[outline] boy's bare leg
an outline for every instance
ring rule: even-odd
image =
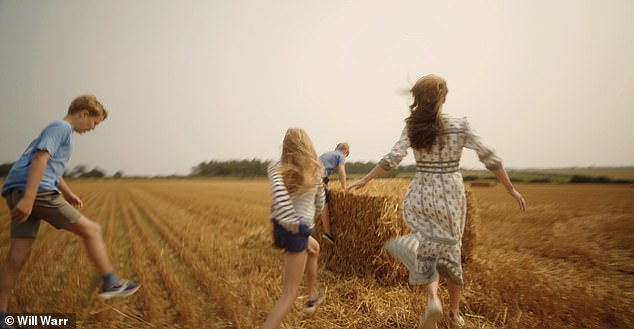
[[[306,264],[305,274],[306,278],[306,285],[308,293],[308,298],[311,300],[317,297],[318,292],[316,287],[318,264],[318,259],[320,248],[319,244],[312,236],[308,238],[308,254]]]
[[[9,297],[14,287],[19,274],[28,259],[29,258],[34,240],[33,238],[12,238],[10,241],[10,247],[5,261],[0,268],[0,310],[6,311],[8,306]]]
[[[293,253],[286,252],[285,257],[285,264],[282,295],[271,310],[262,328],[265,329],[269,329],[278,328],[284,318],[290,311],[297,296],[298,290],[303,276],[308,252],[304,251],[303,252]]]
[[[322,210],[321,215],[322,222],[323,228],[324,233],[332,234],[330,226],[329,217],[330,219],[329,213],[328,204],[325,204]]]
[[[102,276],[113,271],[113,268],[108,257],[100,225],[82,216],[78,221],[65,228],[67,230],[76,234],[82,238],[84,242],[88,255],[95,265],[100,276]]]

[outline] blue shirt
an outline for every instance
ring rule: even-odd
[[[324,153],[318,157],[324,169],[323,177],[328,177],[334,170],[336,168],[341,164],[345,164],[345,157],[341,151],[337,149]]]
[[[48,151],[50,158],[47,163],[44,175],[39,185],[38,193],[43,192],[56,191],[60,178],[64,173],[65,168],[70,158],[72,147],[71,142],[72,140],[73,130],[71,126],[68,122],[60,120],[49,124],[40,134],[28,147],[22,155],[14,164],[8,174],[2,188],[2,194],[11,189],[24,190],[31,163],[37,150]]]

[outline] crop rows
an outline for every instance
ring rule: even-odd
[[[71,188],[85,200],[84,214],[101,225],[108,252],[119,276],[140,281],[142,286],[138,293],[128,298],[103,302],[96,298],[101,281],[87,256],[81,239],[43,223],[30,259],[20,277],[9,303],[10,312],[68,312],[77,314],[78,328],[258,328],[281,291],[282,253],[271,247],[268,213],[269,203],[268,187],[265,181],[209,180],[70,181]],[[624,328],[634,326],[633,305],[632,230],[634,189],[627,187],[568,187],[552,185],[520,185],[529,203],[529,212],[521,215],[500,187],[472,188],[480,206],[480,241],[473,261],[464,267],[466,288],[463,300],[463,310],[468,321],[467,328]],[[301,312],[304,295],[300,297],[281,328],[413,328],[424,308],[424,297],[420,289],[405,285],[383,286],[369,278],[339,275],[321,267],[319,274],[320,287],[326,294],[327,300],[313,316],[305,317]],[[0,258],[8,251],[8,213],[0,211]],[[449,327],[443,320],[438,328]],[[322,249],[334,246],[322,243]]]

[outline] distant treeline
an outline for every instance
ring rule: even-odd
[[[595,177],[583,175],[573,175],[570,179],[569,183],[589,183],[606,184],[610,183],[615,184],[633,184],[634,180],[622,179],[614,179],[607,177],[603,176],[599,176]]]
[[[266,177],[266,170],[271,160],[250,159],[252,160],[209,161],[201,163],[191,168],[190,174],[184,177],[212,177],[261,178]],[[581,184],[585,183],[602,184],[634,184],[634,180],[613,178],[605,176],[573,175],[552,174],[521,170],[509,172],[511,179],[516,182],[539,183],[566,183]],[[65,172],[64,177],[75,178],[119,178],[124,177],[123,171],[118,171],[111,176],[107,176],[105,171],[97,167],[89,170],[85,165],[80,164]],[[346,173],[353,178],[368,173],[377,164],[373,162],[345,162]],[[403,165],[386,173],[381,177],[388,178],[398,177],[403,178],[412,178],[416,171],[416,165]],[[485,171],[477,174],[471,174],[471,172],[465,172],[463,177],[465,181],[488,180],[495,180],[494,176]],[[0,177],[6,177],[13,164],[12,162],[0,164]],[[182,176],[166,176],[170,178],[185,178]],[[158,176],[149,178],[167,178],[164,176]],[[129,177],[133,179],[142,177]]]
[[[266,176],[266,172],[269,162],[257,159],[250,160],[242,160],[220,161],[212,160],[208,162],[202,162],[191,169],[190,176],[219,177],[251,177]]]
[[[241,178],[252,177],[265,177],[270,160],[265,160],[254,159],[250,160],[212,161],[206,162],[202,162],[191,169],[190,177],[237,177]],[[596,177],[583,175],[575,175],[567,176],[563,175],[541,174],[533,172],[529,173],[525,173],[519,171],[510,173],[512,180],[517,182],[540,183],[584,183],[607,184],[633,184],[634,180],[622,179],[615,179],[603,176]],[[364,175],[374,168],[376,162],[345,162],[346,173],[350,176]],[[403,165],[386,173],[381,177],[388,178],[399,177],[412,178],[416,171],[416,165]],[[487,174],[482,175],[464,175],[464,181],[471,181],[485,179],[495,179],[493,175]]]
[[[208,162],[202,162],[191,169],[190,176],[219,177],[265,177],[267,168],[271,160],[265,160],[253,159],[251,160],[241,160],[219,161],[212,160]],[[347,162],[345,165],[347,174],[366,174],[377,164],[372,162]],[[402,166],[390,172],[388,176],[395,177],[398,173],[411,172],[415,172],[415,164],[408,166]]]
[[[106,172],[100,168],[96,167],[90,170],[84,165],[81,164],[76,166],[70,171],[65,171],[63,177],[68,178],[106,178]],[[8,162],[6,163],[0,164],[0,177],[6,177],[14,163],[12,162]],[[110,177],[118,178],[123,176],[123,171],[118,171]]]

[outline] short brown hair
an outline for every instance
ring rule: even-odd
[[[343,152],[349,152],[349,144],[345,142],[342,142],[338,144],[337,143],[336,150],[339,150]]]
[[[103,106],[96,98],[94,95],[88,94],[77,97],[74,99],[70,105],[68,110],[68,114],[73,114],[85,109],[88,110],[91,116],[101,116],[104,121],[107,118],[108,114],[107,110]]]

